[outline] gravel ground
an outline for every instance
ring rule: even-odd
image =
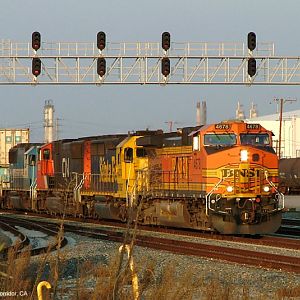
[[[159,251],[136,246],[134,250],[134,261],[140,275],[149,261],[155,264],[153,285],[159,285],[166,269],[173,265],[174,269],[174,281],[178,282],[188,273],[188,277],[192,280],[199,281],[198,289],[194,290],[195,299],[200,299],[204,289],[214,282],[218,282],[223,288],[238,289],[248,288],[252,299],[272,299],[279,289],[290,288],[300,288],[300,275],[278,271],[257,268],[215,260],[174,254],[164,251]],[[109,264],[110,260],[117,255],[120,244],[106,241],[100,241],[67,233],[69,243],[61,252],[64,258],[64,267],[61,273],[61,278],[68,287],[74,287],[79,269],[83,266],[85,262],[90,261],[94,267],[101,266]],[[290,250],[288,254],[300,256],[300,251]],[[93,285],[93,275],[90,283],[91,289]],[[44,274],[46,280],[48,276],[46,271]],[[52,252],[51,256],[54,258],[56,254]],[[289,299],[300,299],[300,296]],[[186,240],[191,240],[194,238],[183,238]],[[244,247],[244,245],[237,245],[237,247]],[[249,249],[256,246],[249,245]],[[285,250],[278,250],[281,252],[288,252]],[[210,241],[206,241],[208,244],[213,243]],[[276,249],[268,249],[272,252]],[[39,260],[37,256],[34,260]],[[226,245],[231,243],[224,242]],[[267,249],[271,247],[263,247]],[[72,299],[67,297],[64,299]]]
[[[300,299],[300,275],[284,272],[252,267],[210,259],[179,255],[136,246],[133,257],[140,281],[145,273],[145,269],[152,265],[154,266],[151,276],[152,280],[148,289],[143,294],[142,299],[186,299],[175,294],[177,286],[183,281],[182,288],[192,289],[193,299],[226,299],[224,298],[209,298],[206,293],[227,294],[230,290],[234,296],[230,299]],[[120,243],[97,240],[70,233],[65,233],[69,244],[60,250],[59,289],[64,288],[63,293],[58,295],[57,299],[77,299],[72,292],[78,284],[79,272],[85,272],[86,285],[92,291],[96,283],[94,271],[109,265],[118,255]],[[199,242],[210,244],[222,244],[223,246],[243,248],[251,250],[259,250],[273,253],[300,257],[300,250],[291,250],[223,241],[198,239]],[[169,285],[170,294],[164,297],[154,296],[154,291],[159,291],[161,286],[166,285],[164,277],[166,270],[171,270],[172,279]],[[51,272],[51,265],[58,255],[57,251],[51,253],[41,276],[40,280],[48,280]],[[40,255],[31,258],[32,264],[29,274],[35,274],[44,256]],[[278,290],[297,290],[295,297],[278,297],[286,294],[278,292]],[[197,238],[176,236],[176,238],[188,241],[195,241]],[[147,235],[166,235],[159,233],[147,232]],[[247,292],[248,296],[243,298],[243,290]],[[97,225],[88,225],[93,228]]]

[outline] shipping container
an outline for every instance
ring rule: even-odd
[[[7,167],[9,164],[9,150],[16,145],[22,143],[29,143],[29,128],[25,128],[27,129],[0,129],[0,166],[3,167]]]

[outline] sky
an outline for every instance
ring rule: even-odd
[[[206,1],[196,0],[154,0],[150,1],[126,0],[87,0],[83,1],[61,0],[25,0],[0,0],[1,13],[0,20],[1,39],[8,39],[15,42],[30,42],[32,31],[40,31],[43,41],[66,41],[91,42],[95,41],[97,32],[105,30],[108,42],[134,42],[161,41],[161,32],[170,31],[172,41],[181,42],[246,42],[248,32],[252,31],[256,33],[258,41],[274,42],[277,56],[300,55],[299,29],[297,23],[300,6],[300,2],[289,0],[284,1],[258,0],[247,1],[237,0],[210,0]],[[5,128],[30,126],[31,132],[31,142],[39,142],[43,140],[43,108],[45,100],[52,99],[55,109],[55,116],[58,120],[59,128],[58,138],[74,138],[83,136],[120,133],[148,128],[168,130],[168,121],[174,121],[174,127],[192,126],[196,125],[196,102],[206,100],[208,123],[234,118],[238,100],[243,105],[247,117],[252,102],[256,103],[260,116],[277,112],[273,98],[282,98],[298,99],[298,101],[285,105],[284,111],[300,109],[300,86],[275,86],[175,85],[163,86],[113,85],[99,87],[95,86],[1,86],[0,127]]]

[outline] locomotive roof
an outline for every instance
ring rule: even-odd
[[[214,123],[205,125],[197,130],[194,131],[189,134],[189,136],[193,136],[200,132],[211,131],[218,131],[216,132],[225,131],[223,132],[231,131],[231,132],[236,130],[240,132],[251,132],[251,130],[255,130],[272,132],[266,129],[258,123],[257,124],[249,123],[246,122],[242,120],[238,120],[232,119],[234,120],[229,120],[223,121],[219,123]]]

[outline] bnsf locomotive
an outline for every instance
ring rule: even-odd
[[[1,190],[1,203],[2,207],[86,217],[126,221],[131,213],[140,224],[163,225],[213,231],[225,234],[261,234],[274,232],[280,227],[283,204],[283,195],[277,191],[278,179],[278,159],[272,147],[272,133],[257,124],[248,124],[241,121],[227,121],[222,123],[191,128],[185,128],[172,133],[164,133],[160,131],[143,131],[125,135],[111,135],[81,138],[74,140],[61,140],[42,145],[36,144],[20,144],[11,149],[9,154],[10,166],[10,184]]]

